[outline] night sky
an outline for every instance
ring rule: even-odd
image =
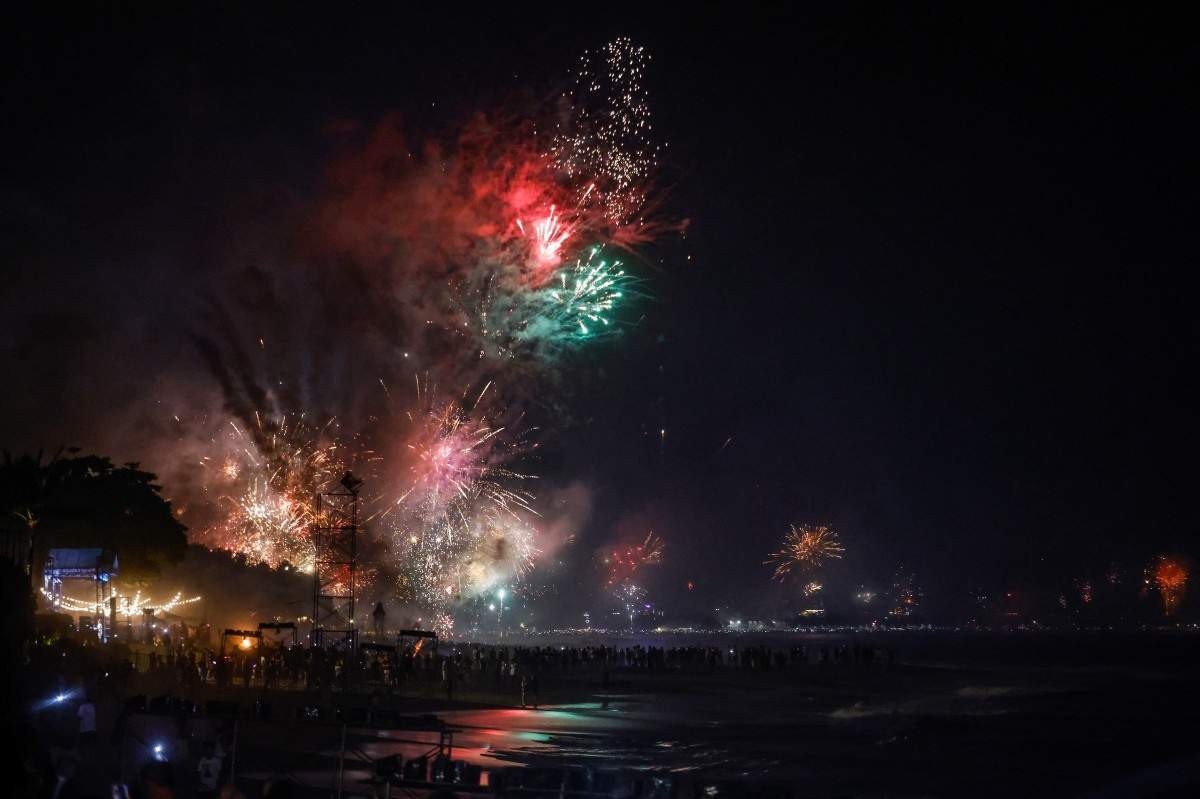
[[[686,237],[666,236],[643,253],[651,264],[644,321],[621,340],[594,349],[570,377],[572,419],[547,445],[540,468],[549,485],[586,484],[592,505],[559,586],[595,583],[591,553],[604,542],[651,527],[667,541],[668,561],[649,578],[663,605],[685,610],[772,596],[762,561],[794,521],[836,525],[849,551],[830,578],[881,586],[901,562],[947,604],[969,586],[1062,580],[1119,561],[1135,569],[1159,552],[1195,552],[1196,322],[1189,272],[1195,267],[1195,49],[1186,26],[1167,17],[849,11],[821,16],[742,6],[651,17],[603,6],[586,25],[567,11],[497,10],[435,18],[397,7],[358,16],[207,10],[172,16],[106,10],[9,22],[3,44],[6,113],[2,203],[7,268],[2,293],[0,444],[15,452],[75,445],[167,473],[172,408],[213,387],[193,344],[207,304],[247,262],[278,262],[308,222],[302,210],[320,194],[336,131],[398,113],[417,139],[440,136],[474,112],[559,88],[579,53],[618,35],[630,35],[654,54],[648,75],[657,129],[668,142],[658,178],[671,216],[689,220]]]

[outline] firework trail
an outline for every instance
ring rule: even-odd
[[[531,260],[534,274],[543,273],[558,266],[561,262],[561,250],[576,229],[573,225],[564,223],[555,206],[551,205],[545,217],[527,227],[521,219],[516,220],[517,228],[529,243]]]
[[[802,525],[798,527],[793,525],[784,540],[781,550],[772,554],[763,564],[774,566],[774,579],[783,580],[794,571],[806,571],[819,568],[826,559],[841,559],[844,549],[833,530],[825,526]]]

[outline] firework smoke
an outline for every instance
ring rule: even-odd
[[[643,79],[648,54],[623,38],[583,57],[565,103],[474,116],[444,142],[411,143],[396,117],[388,117],[364,138],[350,132],[326,174],[325,189],[295,240],[295,255],[242,268],[208,306],[195,344],[220,392],[223,407],[175,429],[177,450],[187,451],[197,496],[182,498],[194,540],[272,567],[312,569],[311,529],[321,521],[318,498],[351,469],[366,481],[360,518],[376,591],[390,590],[432,616],[447,617],[456,603],[505,585],[519,588],[543,555],[569,541],[580,525],[578,507],[542,522],[528,467],[531,431],[562,425],[559,388],[589,343],[615,336],[627,321],[623,307],[637,295],[639,257],[631,250],[666,228],[649,212],[658,153]],[[623,553],[622,581],[662,556],[662,542],[650,536],[639,554]],[[387,385],[416,381],[416,401],[399,408]]]

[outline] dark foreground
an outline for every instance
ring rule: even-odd
[[[671,795],[921,796],[1002,795],[1200,796],[1200,636],[1187,634],[883,633],[855,637],[894,654],[892,663],[811,663],[783,668],[616,668],[605,679],[592,672],[544,674],[537,709],[519,707],[519,694],[485,685],[465,686],[448,702],[440,685],[409,686],[406,696],[316,693],[202,686],[192,698],[210,711],[186,722],[163,714],[132,717],[122,736],[110,736],[117,705],[99,704],[100,740],[60,795],[101,796],[121,773],[131,784],[157,744],[178,773],[176,795],[195,795],[196,739],[224,736],[224,770],[246,796],[258,796],[265,780],[286,778],[301,795],[332,796],[340,783],[347,796],[385,795],[375,762],[395,753],[407,760],[430,751],[439,741],[439,723],[452,732],[452,759],[481,767],[480,781],[495,790],[507,767],[576,768],[641,776],[633,790]],[[847,637],[811,635],[790,637],[718,636],[706,642],[724,647],[830,645]],[[664,637],[640,643],[670,646],[698,643]],[[237,716],[236,765],[233,760],[232,716]],[[41,735],[53,735],[53,720],[42,718]]]

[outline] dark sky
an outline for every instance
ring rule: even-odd
[[[108,419],[138,426],[122,410],[164,390],[162,372],[200,367],[188,334],[212,277],[226,260],[253,257],[267,219],[318,190],[332,122],[399,112],[415,129],[436,132],[523,89],[550,89],[581,51],[624,33],[647,45],[657,127],[671,143],[662,167],[670,212],[691,219],[688,239],[657,244],[644,326],[596,355],[598,371],[572,401],[579,423],[560,435],[546,459],[551,478],[584,480],[594,491],[594,513],[579,545],[572,579],[587,579],[586,554],[620,527],[658,529],[671,555],[656,577],[658,596],[681,607],[743,600],[766,582],[761,562],[791,522],[830,521],[851,552],[834,576],[847,582],[882,583],[902,561],[947,598],[963,585],[1066,577],[1121,559],[1134,568],[1159,551],[1194,552],[1197,332],[1190,274],[1196,263],[1195,48],[1181,19],[1125,15],[850,10],[821,16],[739,4],[734,11],[604,13],[583,25],[554,12],[505,6],[489,14],[418,15],[400,7],[353,16],[206,10],[172,16],[106,10],[13,22],[4,35],[5,141],[2,193],[6,267],[0,361],[9,389],[0,396],[0,443],[16,449],[76,444],[136,460]]]

